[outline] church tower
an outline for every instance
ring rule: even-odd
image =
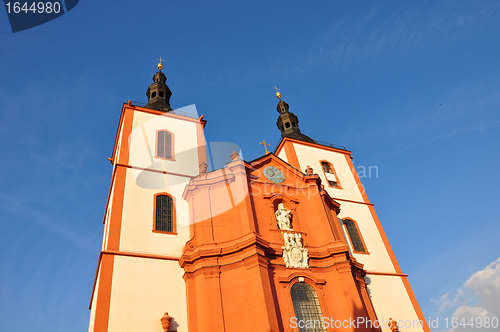
[[[206,165],[204,132],[205,120],[197,115],[194,106],[175,111],[170,107],[169,100],[171,93],[160,63],[151,85],[148,89],[148,104],[144,107],[128,103],[123,105],[112,156],[110,160],[113,166],[112,177],[104,219],[104,234],[90,306],[91,312],[89,331],[101,332],[108,331],[163,331],[160,319],[167,311],[173,319],[171,330],[187,331],[187,318],[185,282],[182,278],[184,272],[178,263],[184,245],[190,239],[188,203],[182,198],[184,188],[191,178],[199,174],[199,165]]]
[[[404,332],[430,332],[407,279],[400,268],[373,207],[368,199],[351,160],[351,153],[344,148],[315,141],[300,131],[298,119],[278,92],[278,126],[282,138],[275,152],[265,154],[251,161],[241,160],[238,153],[231,154],[225,167],[208,172],[204,133],[206,121],[196,113],[194,106],[174,110],[170,105],[171,92],[160,64],[147,91],[148,103],[142,106],[129,102],[123,105],[111,161],[113,167],[111,184],[104,219],[104,235],[91,299],[89,332],[169,331],[188,332],[222,331],[231,332],[249,331],[277,332],[294,331],[391,332],[387,321],[393,318],[393,331],[404,327]]]
[[[292,134],[284,133],[280,123],[284,113],[288,112],[288,107],[282,108],[282,104],[288,105],[281,100],[281,95],[278,91],[277,96],[280,100],[278,104],[279,119],[277,123],[282,133],[282,139],[275,151],[277,156],[299,170],[305,171],[309,168],[313,168],[315,173],[319,176],[325,190],[332,199],[341,205],[337,217],[344,238],[349,245],[350,256],[357,262],[362,263],[365,274],[364,279],[377,319],[381,322],[391,319],[399,321],[399,327],[407,331],[430,331],[407,278],[409,276],[402,272],[372,203],[369,200],[352,161],[352,154],[346,148],[323,142],[314,141],[307,137],[302,137]],[[387,323],[383,323],[382,329],[389,330]]]

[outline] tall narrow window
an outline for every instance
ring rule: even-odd
[[[357,252],[367,253],[366,247],[363,240],[361,236],[356,222],[350,219],[343,219],[343,221],[345,225],[354,251]]]
[[[291,289],[291,296],[296,318],[299,325],[299,332],[322,332],[326,331],[322,324],[323,318],[322,311],[317,294],[311,286],[304,282],[300,282],[293,285]],[[305,324],[308,322],[309,320],[309,324]]]
[[[160,158],[170,159],[174,159],[173,156],[173,136],[170,132],[163,130],[157,132],[157,139],[156,156]]]
[[[155,198],[155,230],[158,231],[165,232],[174,233],[174,226],[175,218],[174,203],[172,197],[168,195],[164,194],[158,194]]]
[[[342,189],[339,182],[338,178],[333,166],[330,162],[323,160],[325,161],[321,161],[321,166],[323,170],[328,186],[333,188]]]

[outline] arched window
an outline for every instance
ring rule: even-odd
[[[174,160],[174,156],[173,149],[174,144],[173,134],[168,131],[164,130],[158,130],[157,133],[156,156],[156,157],[164,159]]]
[[[323,322],[323,315],[317,294],[311,286],[304,282],[297,282],[291,288],[291,296],[296,318],[298,323],[300,332],[322,332],[326,330],[321,323]],[[308,325],[308,321],[310,321]]]
[[[154,229],[155,231],[171,233],[175,233],[175,208],[173,198],[169,195],[165,193],[155,195],[155,216]]]
[[[354,220],[350,219],[343,219],[344,224],[346,227],[351,243],[354,252],[364,253],[368,253],[366,249],[366,246],[361,235],[358,227],[356,222]]]
[[[329,187],[337,188],[338,189],[342,189],[338,178],[333,166],[330,162],[324,160],[320,162],[326,179]]]

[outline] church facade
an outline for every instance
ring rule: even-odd
[[[430,331],[405,275],[400,268],[372,204],[368,199],[351,160],[351,153],[344,148],[318,142],[300,132],[298,119],[278,92],[278,125],[282,139],[275,151],[251,161],[242,160],[236,151],[229,157],[226,167],[208,172],[204,133],[205,119],[170,107],[171,93],[160,65],[147,92],[148,104],[140,106],[129,103],[123,105],[112,157],[113,172],[104,219],[104,236],[91,298],[89,331],[191,331]]]

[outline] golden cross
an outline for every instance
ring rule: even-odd
[[[263,142],[259,142],[260,145],[264,145],[266,154],[268,153],[267,146],[271,146],[270,145],[269,143],[268,145],[264,139]]]
[[[161,56],[159,59],[157,59],[159,58],[155,59],[160,61],[160,65],[162,61],[166,61],[167,60],[162,60]]]
[[[276,91],[276,96],[281,102],[281,93],[280,93],[278,88],[277,87],[276,85],[274,88],[275,90],[276,88],[277,93]]]

